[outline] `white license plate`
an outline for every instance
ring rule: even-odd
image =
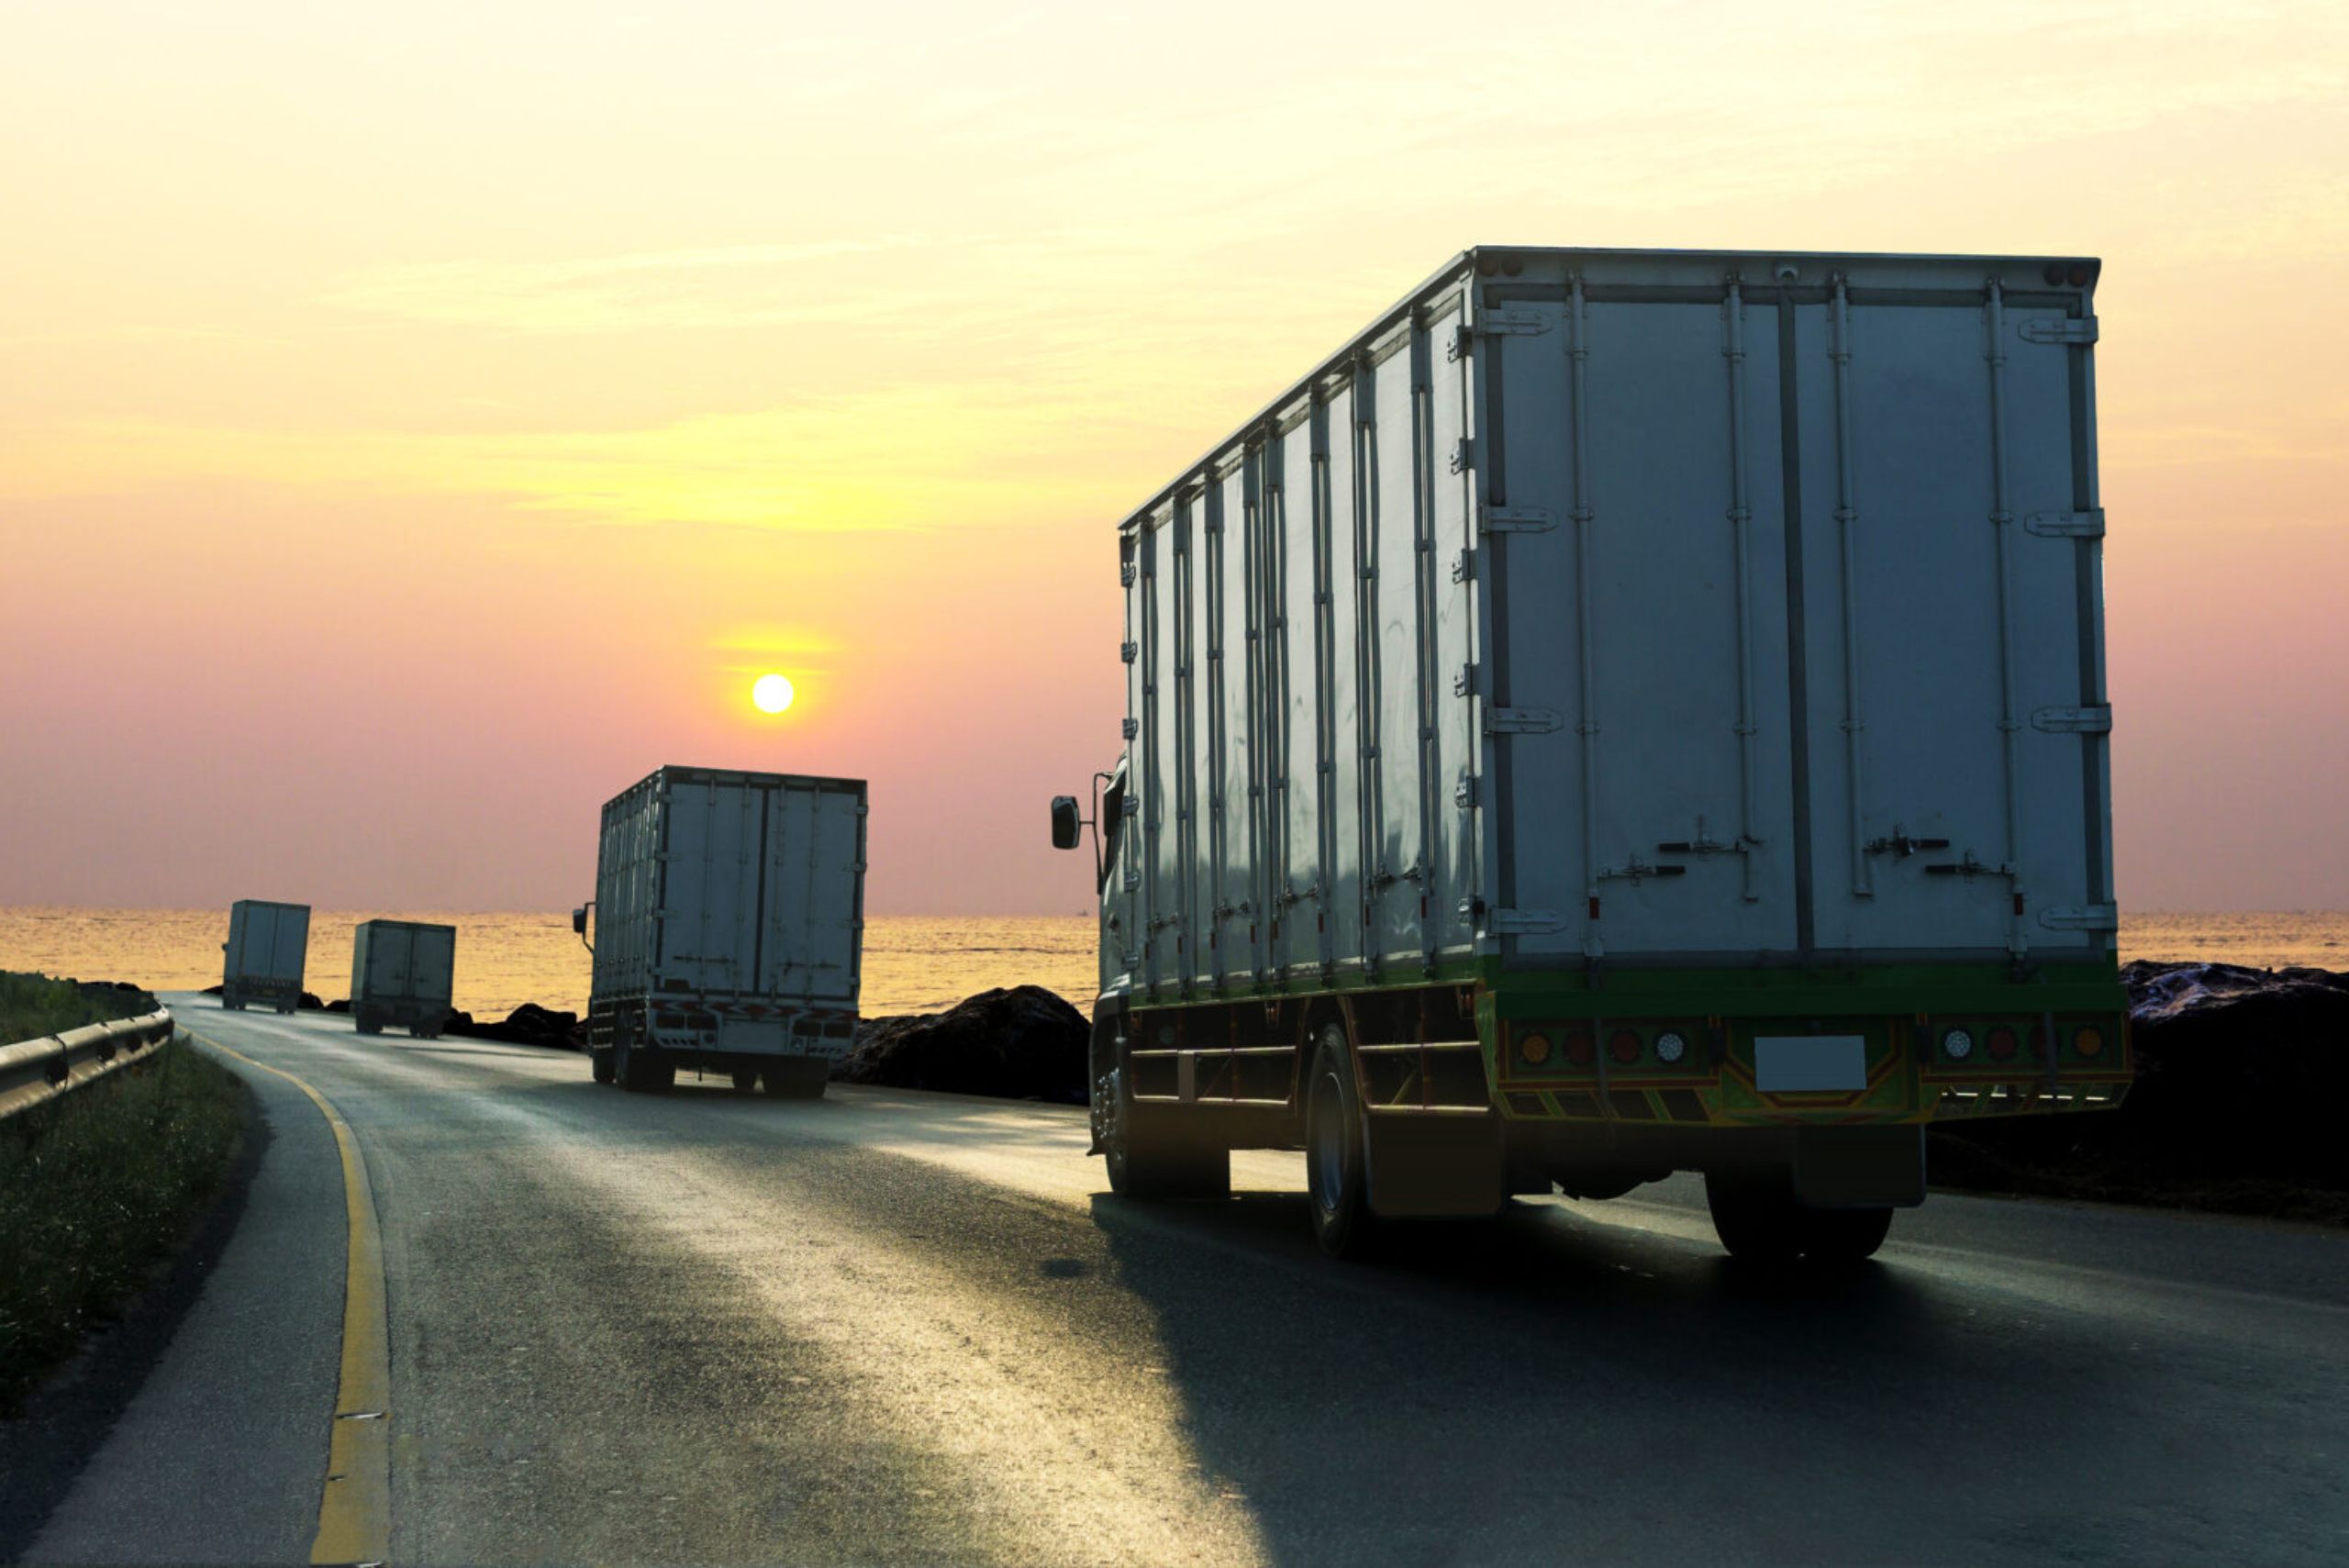
[[[1855,1091],[1866,1087],[1866,1043],[1864,1035],[1760,1037],[1755,1040],[1755,1086],[1763,1093]]]

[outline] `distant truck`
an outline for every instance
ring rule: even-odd
[[[253,1005],[269,1006],[283,1014],[294,1014],[300,1001],[305,975],[310,908],[304,905],[241,899],[231,906],[229,937],[224,944],[223,1007],[241,1011]]]
[[[442,1034],[451,1014],[455,928],[446,925],[379,918],[361,923],[355,929],[350,1007],[357,1033],[378,1034],[390,1025],[406,1028],[414,1039],[437,1039]]]
[[[1939,1120],[2111,1107],[2131,1081],[2124,995],[2116,967],[2094,370],[2096,262],[2086,259],[1478,249],[1454,259],[1121,522],[1126,751],[1095,792],[1102,961],[1091,1066],[1094,1144],[1117,1191],[1141,1196],[1223,1194],[1233,1148],[1303,1147],[1318,1240],[1334,1255],[1363,1250],[1391,1218],[1489,1214],[1515,1192],[1609,1198],[1678,1170],[1703,1172],[1719,1237],[1733,1254],[1829,1262],[1873,1253],[1895,1209],[1924,1198],[1923,1128]],[[1081,843],[1080,802],[1053,802],[1054,843]]]
[[[594,1078],[637,1091],[667,1089],[682,1068],[722,1073],[738,1092],[811,1098],[822,1095],[830,1066],[852,1048],[858,1014],[867,811],[865,781],[673,766],[660,769],[603,807],[596,899],[573,913],[574,927],[584,939],[594,908],[593,979],[587,1022]]]

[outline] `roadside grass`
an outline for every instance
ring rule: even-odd
[[[34,973],[0,972],[0,1046],[34,1039],[93,1023],[151,1012],[156,1005],[150,994],[131,987],[86,985]]]
[[[233,1074],[176,1039],[147,1058],[48,1103],[0,1121],[0,1417],[17,1414],[40,1376],[72,1354],[89,1330],[106,1322],[148,1283],[158,1262],[171,1251],[219,1192],[241,1139],[248,1091]]]

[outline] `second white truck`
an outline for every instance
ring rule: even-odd
[[[587,1020],[596,1081],[640,1091],[670,1088],[681,1069],[722,1074],[738,1092],[809,1098],[822,1095],[830,1066],[854,1044],[860,984],[867,804],[863,780],[671,766],[661,769],[604,806],[595,903],[574,912],[574,927],[586,938],[594,908],[593,984]]]
[[[379,918],[361,923],[354,932],[353,969],[350,1006],[358,1034],[378,1034],[387,1026],[405,1027],[415,1039],[439,1038],[451,1012],[455,928],[445,925]]]

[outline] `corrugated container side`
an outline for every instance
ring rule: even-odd
[[[1106,979],[1124,973],[1161,995],[1209,995],[1292,975],[1418,976],[1474,951],[1474,717],[1445,698],[1475,657],[1474,606],[1464,575],[1472,492],[1453,459],[1470,421],[1467,364],[1444,347],[1465,306],[1456,287],[1434,292],[1344,366],[1241,432],[1188,484],[1127,524],[1130,762],[1143,834],[1135,872],[1106,890],[1118,953],[1105,956]]]

